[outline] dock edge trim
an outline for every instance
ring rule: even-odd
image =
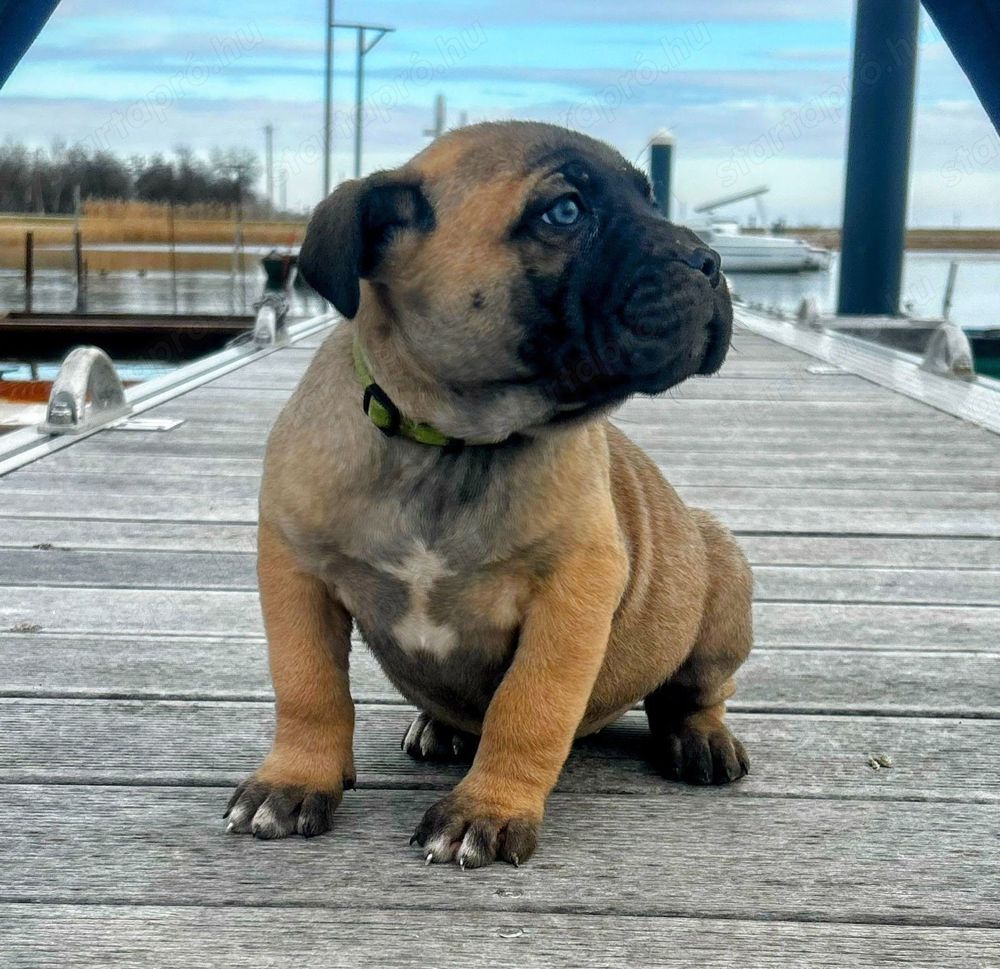
[[[134,416],[182,395],[198,387],[326,330],[340,318],[337,314],[327,313],[287,326],[287,340],[275,346],[259,347],[250,341],[221,350],[179,367],[162,376],[137,384],[126,391],[125,396]],[[0,437],[0,477],[10,472],[107,429],[107,423],[87,431],[72,435],[49,435],[32,426]]]
[[[736,324],[749,331],[839,367],[843,370],[965,421],[1000,434],[1000,381],[980,375],[969,381],[944,376],[922,369],[920,357],[846,334],[807,328],[794,323],[765,316],[736,306]]]

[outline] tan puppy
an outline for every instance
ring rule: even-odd
[[[725,783],[746,774],[748,757],[722,721],[733,674],[751,648],[751,574],[731,536],[706,513],[686,508],[649,459],[605,418],[631,393],[655,393],[720,365],[730,342],[731,306],[717,256],[689,231],[666,222],[652,205],[648,181],[611,148],[581,135],[538,123],[504,123],[461,128],[439,139],[404,167],[341,186],[314,214],[300,257],[303,275],[348,318],[321,347],[269,440],[260,506],[259,581],[277,703],[276,737],[269,757],[229,802],[229,829],[268,838],[321,833],[355,776],[348,664],[352,619],[396,687],[421,710],[402,743],[415,757],[476,757],[463,781],[425,814],[414,835],[427,860],[481,866],[499,857],[517,865],[532,855],[546,803],[575,737],[598,730],[644,699],[657,760],[665,775],[695,783]]]

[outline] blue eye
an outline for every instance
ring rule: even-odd
[[[563,227],[575,224],[582,216],[582,210],[576,200],[571,196],[562,196],[551,207],[542,214],[541,219],[548,224]]]

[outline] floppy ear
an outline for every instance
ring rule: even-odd
[[[410,227],[428,231],[433,227],[433,212],[418,182],[403,180],[391,173],[378,173],[365,179],[346,182],[317,206],[309,223],[298,259],[299,272],[314,289],[332,303],[344,317],[353,318],[358,310],[360,299],[359,279],[370,277],[375,271],[383,253],[395,232]]]

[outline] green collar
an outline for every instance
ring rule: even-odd
[[[420,444],[437,447],[458,449],[464,446],[464,441],[447,436],[428,424],[416,422],[403,415],[388,395],[375,381],[368,366],[359,340],[355,339],[353,346],[353,357],[355,373],[364,390],[362,406],[365,413],[376,427],[388,437],[399,435]]]

